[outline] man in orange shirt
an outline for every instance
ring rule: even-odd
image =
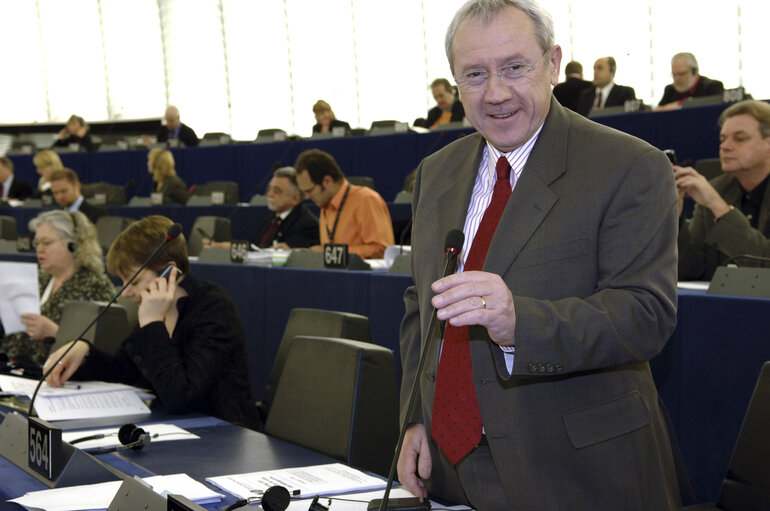
[[[377,192],[367,187],[352,185],[348,182],[332,155],[320,150],[313,149],[302,152],[298,157],[295,164],[298,186],[305,197],[311,199],[321,210],[319,221],[320,244],[310,248],[314,251],[321,251],[324,244],[332,243],[348,245],[348,251],[358,255],[362,258],[382,258],[386,247],[394,244],[394,237],[390,215],[386,203]]]

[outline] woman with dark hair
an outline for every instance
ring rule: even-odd
[[[73,114],[68,120],[64,128],[58,133],[57,138],[52,147],[69,147],[77,144],[78,150],[93,151],[95,148],[88,132],[89,126],[82,117]]]
[[[51,385],[59,386],[72,377],[82,380],[99,380],[125,383],[141,387],[151,387],[167,410],[172,413],[201,412],[257,429],[260,425],[248,375],[244,328],[235,304],[225,291],[213,283],[200,281],[191,273],[184,236],[180,235],[168,243],[153,261],[122,294],[138,305],[139,328],[124,341],[119,352],[111,356],[86,343],[78,342],[54,369],[46,381]],[[173,222],[164,216],[151,216],[130,224],[114,241],[107,255],[107,269],[127,282],[163,241]],[[51,354],[46,364],[47,370],[66,349],[68,345]]]
[[[91,300],[100,301],[109,300],[114,293],[114,287],[104,272],[101,247],[98,242],[94,226],[83,213],[60,210],[42,212],[30,222],[29,229],[35,233],[34,241],[39,267],[38,281],[41,299],[40,314],[25,313],[20,316],[27,331],[10,333],[0,343],[0,350],[11,359],[27,359],[38,364],[44,363],[59,327],[59,323],[65,304],[72,300]]]

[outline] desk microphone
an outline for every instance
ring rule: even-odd
[[[28,416],[33,417],[37,416],[34,410],[34,403],[37,395],[42,384],[58,364],[75,345],[79,341],[88,342],[82,339],[82,338],[90,328],[94,326],[99,320],[121,295],[125,290],[137,277],[154,259],[167,244],[179,236],[182,232],[182,228],[180,224],[174,223],[169,229],[163,241],[115,295],[111,298],[107,304],[83,331],[80,335],[79,334],[62,354],[51,366],[48,370],[44,372],[37,385],[31,398],[28,412]]]
[[[375,504],[379,504],[379,511],[403,509],[415,509],[414,505],[423,503],[423,498],[403,499],[397,499],[402,502],[406,499],[408,507],[401,507],[397,504],[388,508],[389,495],[392,486],[409,419],[412,413],[419,386],[420,376],[423,370],[429,349],[429,344],[433,337],[434,328],[437,323],[437,309],[433,306],[432,315],[427,333],[423,345],[413,384],[409,394],[407,409],[400,432],[395,453],[392,461],[385,491],[382,499],[376,499],[370,502],[369,509],[374,509]],[[457,228],[448,232],[445,239],[445,265],[442,278],[454,273],[456,269],[456,259],[462,249],[465,237],[463,232]],[[429,503],[427,505],[424,509],[429,509]]]

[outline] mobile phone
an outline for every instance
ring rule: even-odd
[[[431,509],[430,501],[421,497],[410,497],[406,498],[397,498],[389,499],[386,508],[387,510],[410,511],[423,511]],[[378,511],[381,505],[382,499],[375,499],[369,502],[367,509],[369,511]]]
[[[674,165],[678,165],[677,160],[676,153],[674,149],[667,149],[663,151],[666,155],[671,163]]]
[[[160,275],[161,278],[166,278],[168,282],[168,280],[172,269],[176,269],[177,271],[177,278],[176,276],[177,282],[183,273],[175,266],[173,265],[168,265],[163,271]]]

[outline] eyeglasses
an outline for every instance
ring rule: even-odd
[[[518,64],[510,64],[498,70],[496,74],[505,86],[513,86],[528,73],[535,69],[549,53],[548,49],[540,58],[537,62],[531,65]],[[466,92],[475,92],[483,90],[486,86],[489,78],[489,73],[486,71],[471,71],[455,79],[461,91]]]
[[[309,195],[320,185],[316,183],[309,189],[305,190],[300,188],[300,192],[304,195]]]
[[[60,239],[43,239],[39,240],[35,239],[32,242],[32,247],[36,249],[38,246],[47,247],[58,241],[60,241]]]

